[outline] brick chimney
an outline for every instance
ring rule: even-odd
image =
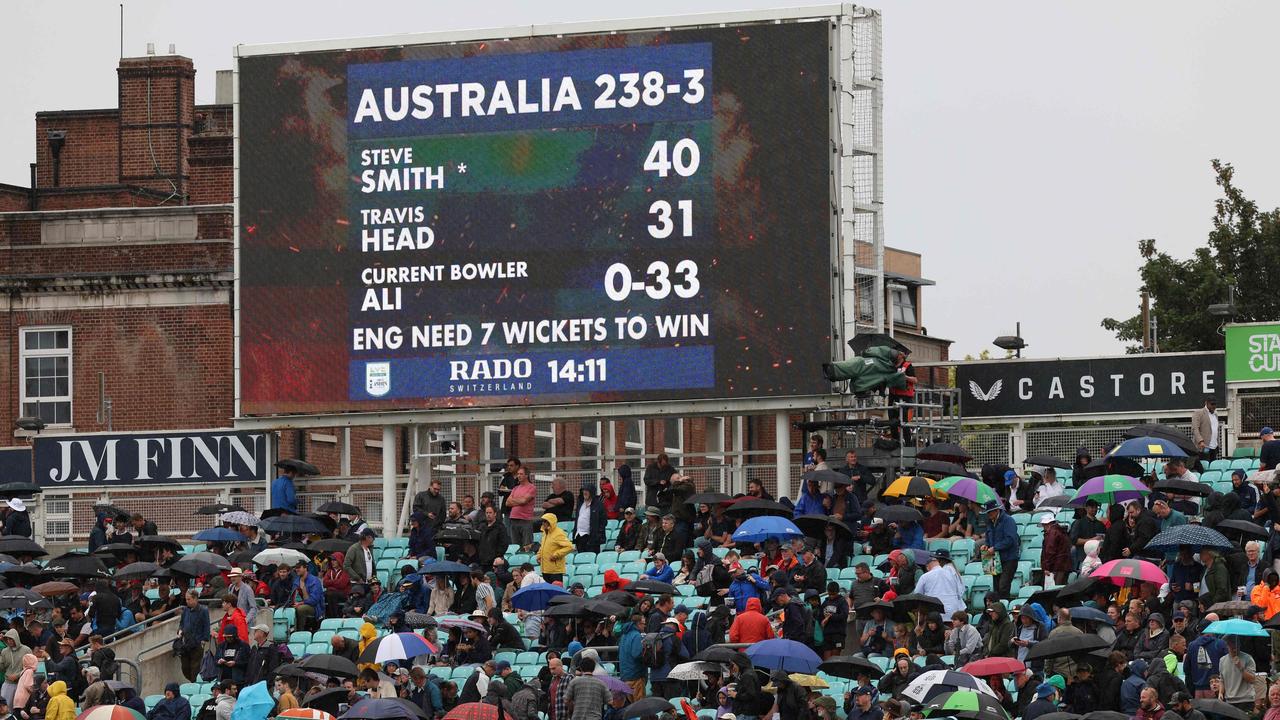
[[[122,58],[118,66],[120,183],[145,187],[174,197],[170,204],[185,203],[189,179],[188,146],[194,123],[194,65],[190,58],[175,55]]]

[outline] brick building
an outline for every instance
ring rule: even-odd
[[[233,416],[232,112],[227,83],[220,83],[216,104],[195,105],[193,62],[186,57],[173,55],[123,58],[118,67],[118,108],[38,112],[35,119],[35,154],[30,187],[0,185],[0,282],[5,296],[5,321],[0,328],[0,427],[12,432],[18,417],[39,416],[49,425],[44,433],[85,433],[229,427]],[[775,419],[767,418],[693,418],[471,427],[465,430],[463,445],[469,463],[452,469],[470,475],[509,453],[541,461],[544,471],[600,470],[602,455],[635,456],[666,451],[684,458],[686,464],[717,463],[716,455],[738,448],[766,453],[774,448]],[[306,458],[328,475],[372,476],[381,473],[381,428],[281,432],[279,455]],[[893,250],[886,266],[909,289],[894,298],[895,315],[908,343],[936,359],[945,359],[948,342],[927,337],[920,311],[920,256]],[[408,466],[410,432],[402,429],[397,449],[400,469]],[[791,444],[802,446],[797,430]]]

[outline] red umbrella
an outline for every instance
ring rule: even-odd
[[[477,702],[458,705],[445,716],[443,720],[499,720],[498,706]]]
[[[1023,662],[1011,657],[990,657],[968,663],[959,670],[965,673],[978,677],[1017,673],[1023,672],[1026,668]]]
[[[1127,581],[1147,582],[1158,584],[1168,583],[1168,579],[1164,572],[1156,565],[1148,561],[1132,559],[1117,559],[1105,563],[1093,571],[1089,576],[1096,578],[1108,578],[1117,585],[1122,585]]]

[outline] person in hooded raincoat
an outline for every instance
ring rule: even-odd
[[[580,489],[573,517],[572,535],[574,544],[578,552],[586,552],[599,553],[605,539],[606,519],[604,505],[593,483],[585,481]]]
[[[546,582],[552,583],[563,580],[566,567],[566,558],[576,549],[563,529],[558,527],[556,514],[552,513],[545,513],[541,518],[541,525],[542,539],[536,557],[541,567],[541,573]]]

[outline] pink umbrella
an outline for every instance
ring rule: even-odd
[[[1091,573],[1091,577],[1104,577],[1121,586],[1127,581],[1146,582],[1158,584],[1168,583],[1168,579],[1164,572],[1156,565],[1148,561],[1133,559],[1116,559],[1103,564]]]

